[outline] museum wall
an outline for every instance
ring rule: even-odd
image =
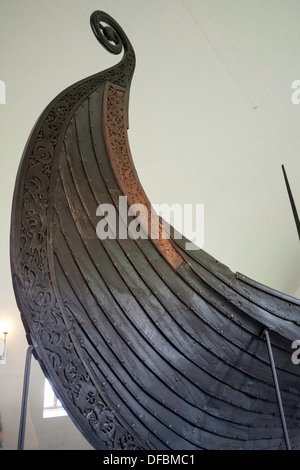
[[[43,418],[44,393],[44,387],[45,379],[40,367],[36,360],[32,358],[31,365],[28,401],[24,446],[24,450],[88,450],[92,448],[77,429],[71,420],[68,416],[64,416],[49,418]],[[22,393],[24,368],[27,345],[21,325],[17,322],[12,321],[10,330],[7,341],[7,351],[6,364],[0,366],[0,381],[1,385],[0,402],[0,410],[2,418],[2,431],[3,435],[2,444],[3,450],[16,450],[18,443],[18,438]]]

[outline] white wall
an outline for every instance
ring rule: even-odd
[[[57,417],[53,418],[43,418],[44,377],[38,362],[32,357],[31,365],[29,391],[25,435],[24,450],[88,450],[92,448],[77,429],[68,416]],[[13,450],[17,449],[23,381],[25,358],[27,347],[26,343],[22,339],[23,335],[18,331],[12,329],[8,336],[7,343],[7,352],[6,365],[0,365],[0,408],[2,417],[3,445],[3,450]]]
[[[296,298],[300,298],[300,286],[299,286],[294,295]]]

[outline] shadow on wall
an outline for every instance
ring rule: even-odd
[[[300,286],[299,286],[294,295],[294,297],[299,298],[300,298]]]

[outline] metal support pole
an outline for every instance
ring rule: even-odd
[[[24,373],[23,386],[22,398],[21,409],[19,429],[18,444],[17,450],[23,450],[24,446],[24,441],[26,421],[27,407],[28,396],[29,384],[31,361],[33,347],[34,346],[30,345],[27,350],[26,357]]]
[[[264,330],[264,334],[266,338],[267,346],[270,360],[273,378],[278,404],[281,419],[284,435],[287,450],[291,450],[291,448],[287,429],[284,412],[282,404],[281,396],[277,376],[275,364],[272,351],[272,348],[269,335],[268,330]]]
[[[300,222],[296,207],[293,197],[291,189],[289,183],[287,175],[285,170],[284,165],[282,165],[282,169],[286,185],[288,194],[289,197],[292,210],[296,226],[299,239],[300,239]]]

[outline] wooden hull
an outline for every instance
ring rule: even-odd
[[[127,137],[127,111],[129,90],[135,62],[133,49],[123,31],[108,15],[97,12],[92,17],[93,30],[100,20],[110,24],[123,43],[124,57],[117,66],[73,85],[51,102],[38,121],[26,146],[16,182],[11,229],[11,263],[15,292],[28,340],[34,347],[35,356],[70,416],[89,442],[97,449],[274,449],[286,448],[266,343],[262,333],[267,328],[270,334],[284,411],[292,449],[300,445],[300,367],[292,363],[292,341],[300,338],[300,301],[263,286],[231,271],[202,250],[186,251],[184,239],[101,239],[95,234],[100,217],[96,215],[98,205],[109,204],[120,214],[120,196],[127,197],[128,205],[140,203],[151,211],[151,206],[135,172]],[[118,228],[128,229],[128,220],[118,217]],[[145,217],[144,230],[149,225]]]

